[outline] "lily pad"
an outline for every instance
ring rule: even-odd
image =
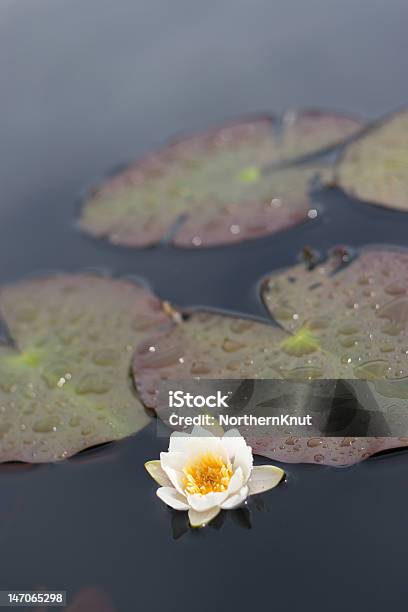
[[[279,161],[292,161],[299,157],[302,157],[316,153],[323,149],[328,149],[353,135],[364,126],[364,122],[357,118],[336,113],[327,113],[316,111],[306,111],[299,113],[288,111],[283,116],[281,133],[277,153]]]
[[[196,312],[191,315],[187,321],[172,324],[167,331],[158,337],[152,337],[139,346],[133,359],[133,372],[137,388],[144,404],[157,411],[158,391],[160,381],[164,379],[186,380],[192,378],[222,379],[268,377],[274,370],[274,365],[279,352],[279,344],[287,335],[277,327],[260,323],[255,321],[206,312]]]
[[[318,169],[312,165],[271,171],[271,166],[293,162],[296,157],[301,157],[335,144],[356,132],[362,126],[359,121],[338,115],[307,113],[286,115],[280,135],[274,119],[263,118],[236,123],[176,142],[143,159],[101,185],[83,206],[80,221],[81,228],[95,237],[108,237],[111,243],[139,247],[155,244],[171,234],[172,243],[184,247],[198,247],[229,243],[270,234],[306,220],[310,204],[308,193],[309,181]]]
[[[43,462],[62,459],[93,445],[121,438],[139,430],[147,424],[148,418],[133,390],[129,370],[132,352],[143,337],[168,319],[159,301],[148,289],[130,282],[89,275],[60,275],[52,277],[24,282],[4,288],[0,291],[0,310],[14,344],[0,346],[0,461],[13,461]]]
[[[359,377],[364,378],[380,378],[384,376],[400,379],[408,375],[408,252],[373,249],[362,252],[351,264],[336,271],[339,261],[337,255],[311,270],[299,265],[272,276],[264,283],[263,298],[274,319],[292,334],[292,345],[298,340],[299,351],[310,349],[311,353],[322,349],[337,357],[345,378]]]
[[[167,407],[159,398],[160,381],[167,379],[184,380],[195,378],[282,379],[305,382],[315,379],[363,379],[372,382],[376,400],[386,408],[403,408],[408,396],[408,295],[408,254],[403,252],[375,250],[364,253],[350,266],[333,275],[339,260],[337,256],[310,271],[301,265],[274,276],[264,284],[264,298],[273,315],[284,329],[250,320],[203,312],[192,314],[188,320],[171,326],[162,336],[150,339],[140,346],[134,358],[134,377],[143,401],[161,416],[165,415]],[[311,462],[335,465],[348,465],[362,460],[379,451],[408,445],[408,437],[320,438],[299,438],[268,435],[262,438],[243,431],[257,453],[282,461]]]
[[[335,170],[335,184],[342,188],[345,192],[369,203],[408,212],[408,110],[404,110],[392,116],[362,137],[351,144],[346,148]]]
[[[281,349],[290,336],[276,327],[251,320],[204,312],[198,312],[182,323],[174,324],[162,335],[151,338],[140,346],[135,355],[133,365],[135,381],[143,402],[157,412],[158,416],[166,420],[168,413],[167,401],[161,399],[158,390],[163,380],[214,379],[285,378],[296,382],[334,376],[332,372],[328,376],[327,355],[322,351],[316,352],[312,360],[308,354],[301,355],[289,354]],[[255,453],[284,462],[305,462],[338,466],[356,463],[381,450],[408,445],[408,438],[324,438],[296,438],[292,436],[268,435],[262,437],[247,430],[242,432],[252,446]]]
[[[391,251],[377,249],[365,251],[347,267],[336,270],[340,262],[337,255],[311,270],[300,265],[271,276],[264,285],[264,300],[273,317],[286,330],[292,334],[287,344],[295,351],[309,355],[311,365],[324,354],[330,367],[335,370],[338,378],[349,379],[356,378],[372,381],[377,401],[394,409],[406,409],[405,405],[408,398],[408,253],[404,251]],[[408,437],[394,438],[378,438],[367,447],[365,439],[359,442],[365,453],[371,454],[372,447],[378,450],[408,445]]]

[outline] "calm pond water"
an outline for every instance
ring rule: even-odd
[[[38,0],[28,3],[4,0],[0,4],[0,283],[47,270],[76,271],[91,267],[108,269],[115,275],[143,275],[159,295],[179,305],[206,305],[266,317],[255,288],[265,272],[293,263],[305,243],[322,252],[340,242],[356,247],[381,242],[408,246],[408,216],[351,202],[340,193],[320,192],[315,201],[322,213],[317,220],[275,236],[231,247],[189,252],[163,247],[141,251],[113,247],[79,234],[74,222],[81,190],[115,165],[145,151],[178,132],[201,128],[234,116],[267,109],[279,112],[288,106],[340,108],[373,118],[407,101],[408,87],[404,67],[408,5],[401,0],[352,2],[243,0],[196,3],[185,0],[117,0]],[[406,610],[407,452],[377,457],[349,469],[289,465],[287,484],[265,495],[252,512],[250,530],[246,514],[232,512],[218,528],[184,533],[179,520],[156,499],[154,486],[144,471],[143,463],[165,449],[166,441],[156,437],[154,422],[141,433],[122,442],[87,451],[62,464],[34,466],[0,466],[0,589],[64,589],[70,599],[84,587],[102,588],[119,612],[193,609],[197,611],[256,609],[297,610]],[[104,612],[101,604],[87,603],[84,610]]]

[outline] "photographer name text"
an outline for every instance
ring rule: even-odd
[[[247,414],[239,416],[235,415],[221,414],[216,417],[208,414],[200,414],[192,416],[185,416],[173,412],[169,417],[168,421],[171,426],[185,428],[185,427],[198,426],[205,427],[219,425],[223,427],[255,427],[312,426],[313,422],[311,415],[294,416],[288,414],[284,414],[272,416],[258,416]]]

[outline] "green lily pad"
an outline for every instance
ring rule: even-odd
[[[387,120],[381,123],[376,129],[370,130],[367,134],[348,146],[335,169],[335,184],[342,188],[348,194],[372,204],[400,210],[408,211],[408,110],[404,110],[392,116]]]
[[[274,120],[265,118],[233,124],[176,142],[136,163],[126,170],[103,183],[83,205],[80,220],[81,229],[97,237],[106,237],[113,243],[137,247],[159,243],[170,231],[172,243],[182,247],[198,247],[229,243],[270,234],[306,220],[310,205],[308,191],[309,181],[318,169],[314,165],[271,171],[270,165],[292,162],[296,157],[301,157],[335,144],[354,133],[362,126],[360,122],[343,116],[314,113],[288,114],[284,120],[282,133],[278,134]]]
[[[121,438],[139,430],[147,424],[148,418],[133,390],[129,370],[132,353],[146,333],[150,333],[168,319],[161,307],[161,303],[148,289],[130,282],[89,275],[60,275],[52,277],[24,282],[3,288],[0,292],[0,311],[15,345],[0,345],[0,461],[13,461],[42,462],[62,459],[93,445]]]

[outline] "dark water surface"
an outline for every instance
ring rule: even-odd
[[[115,1],[100,0],[1,0],[0,11],[0,282],[10,281],[48,270],[78,271],[88,267],[108,269],[115,275],[142,275],[159,295],[181,305],[205,305],[266,317],[256,291],[259,279],[268,271],[293,263],[305,243],[323,252],[341,242],[355,247],[382,242],[408,246],[408,216],[352,202],[337,191],[316,194],[315,203],[321,212],[316,220],[280,234],[240,245],[191,252],[163,247],[141,251],[113,247],[81,235],[74,226],[80,191],[113,166],[143,152],[179,131],[198,129],[234,116],[265,109],[280,112],[287,106],[340,108],[370,117],[390,111],[408,99],[408,82],[405,75],[407,4],[401,0],[355,2],[238,0],[201,3],[176,0]],[[120,612],[176,610],[273,610],[356,611],[405,610],[408,592],[406,575],[407,531],[407,452],[377,457],[346,470],[315,466],[288,466],[288,484],[266,494],[252,513],[252,529],[244,529],[247,517],[231,512],[218,530],[209,528],[173,539],[176,517],[155,498],[155,489],[142,464],[165,448],[165,440],[156,438],[154,423],[129,440],[86,452],[58,465],[25,466],[9,465],[0,467],[0,589],[67,589],[69,598],[89,584],[104,589]]]

